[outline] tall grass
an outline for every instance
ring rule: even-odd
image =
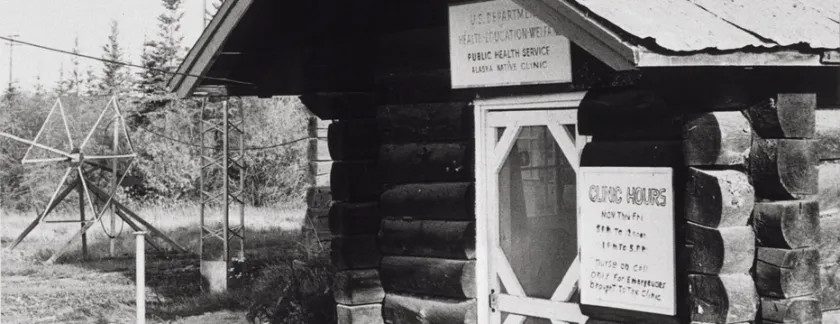
[[[328,323],[334,321],[334,308],[330,291],[332,272],[327,251],[301,231],[305,210],[292,208],[262,208],[246,207],[246,258],[244,276],[241,285],[223,294],[203,294],[199,288],[200,278],[197,254],[169,255],[150,252],[147,261],[148,309],[153,322],[171,322],[183,317],[224,310],[239,311],[253,323]],[[108,237],[98,223],[88,232],[89,256],[85,260],[79,250],[79,242],[73,242],[70,252],[54,266],[41,263],[78,230],[80,224],[45,224],[41,223],[12,253],[3,251],[3,270],[4,305],[11,299],[13,304],[8,312],[4,306],[3,322],[30,322],[40,318],[56,318],[58,322],[104,322],[113,322],[109,316],[130,316],[130,308],[124,304],[131,301],[131,283],[134,271],[133,263],[134,239],[128,226],[124,226],[122,233],[117,239],[118,258],[108,258]],[[14,298],[5,291],[27,290],[25,282],[8,282],[5,278],[17,276],[27,278],[70,278],[96,285],[101,284],[102,277],[112,273],[121,273],[124,279],[108,281],[108,291],[123,291],[120,297],[95,294],[88,298],[89,292],[69,291],[78,287],[54,288],[65,292],[52,291],[50,296],[38,297],[42,306],[34,314],[26,304],[14,305]],[[198,207],[188,206],[150,207],[137,211],[139,215],[187,249],[197,252],[199,229]],[[34,214],[2,212],[0,216],[0,237],[5,247],[35,218]],[[66,211],[51,215],[50,219],[72,219],[79,216]],[[221,222],[221,215],[218,210],[208,210],[207,221]],[[88,315],[71,315],[65,314],[68,306],[74,310],[87,309]],[[109,215],[102,218],[105,229],[109,229]],[[238,213],[232,223],[238,224]],[[118,301],[97,300],[105,298]]]

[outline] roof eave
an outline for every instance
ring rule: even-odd
[[[167,87],[171,92],[175,92],[178,98],[189,97],[200,83],[199,76],[203,76],[207,73],[220,52],[229,35],[253,2],[253,0],[229,0],[224,2],[217,13],[204,30],[179,67],[176,74],[169,80]]]
[[[630,70],[639,68],[662,67],[715,66],[837,66],[840,62],[840,54],[835,50],[828,50],[821,54],[814,52],[803,52],[794,48],[779,48],[762,51],[744,51],[736,50],[724,52],[706,51],[665,53],[631,43],[606,25],[591,17],[568,0],[513,0],[552,27],[563,32],[564,36],[615,70]]]
[[[617,34],[589,17],[577,8],[566,1],[560,0],[512,0],[552,27],[556,30],[564,31],[563,35],[571,41],[602,61],[615,70],[631,70],[636,68],[637,60],[635,47],[625,41]]]
[[[824,59],[827,54],[807,53],[794,49],[780,49],[756,52],[736,51],[724,53],[716,53],[699,51],[691,53],[664,54],[650,51],[645,48],[636,48],[638,60],[636,65],[640,68],[651,67],[676,67],[699,66],[738,66],[751,67],[774,66],[791,66],[814,67],[836,66],[836,64]]]

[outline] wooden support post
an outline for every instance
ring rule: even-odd
[[[116,255],[116,207],[111,206],[109,246],[109,257],[114,258]],[[111,168],[111,187],[114,193],[116,192],[118,184],[118,159],[112,159]],[[113,136],[113,144],[112,149],[113,155],[118,155],[119,151],[119,140],[120,136],[119,127],[122,123],[114,123]]]
[[[82,253],[83,259],[87,259],[88,256],[86,228],[85,210],[84,187],[80,185],[77,188],[77,193],[79,197],[79,207],[81,235],[81,241]],[[93,202],[90,203],[93,204]]]

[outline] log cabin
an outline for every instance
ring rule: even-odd
[[[816,0],[740,1],[715,0],[621,1],[599,0],[418,0],[310,1],[226,0],[168,85],[180,98],[206,94],[221,97],[295,95],[312,111],[313,187],[309,192],[307,217],[330,238],[331,258],[337,271],[333,287],[339,323],[840,323],[840,12],[840,2]]]

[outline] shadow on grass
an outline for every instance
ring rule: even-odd
[[[224,293],[210,294],[201,291],[201,279],[198,254],[194,253],[157,252],[147,244],[146,271],[147,303],[147,316],[166,321],[223,310],[246,311],[249,322],[256,323],[331,323],[335,321],[335,310],[330,289],[333,275],[328,252],[315,241],[299,231],[277,229],[247,232],[245,268],[237,286]],[[62,257],[59,262],[101,272],[118,272],[135,282],[134,236],[125,234],[117,238],[118,251],[133,251],[113,258],[90,257],[85,260],[78,248]],[[179,244],[193,251],[198,251],[198,228],[179,228],[165,233]],[[105,240],[89,244],[89,256],[107,256],[110,243]],[[160,247],[169,247],[161,242]]]

